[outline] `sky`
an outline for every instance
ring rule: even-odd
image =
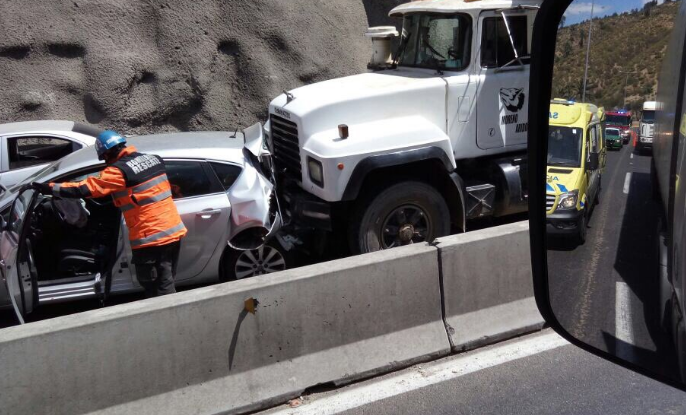
[[[593,17],[600,17],[617,13],[621,13],[636,8],[641,9],[648,0],[596,0],[594,5],[593,12]],[[566,18],[565,25],[574,24],[589,19],[592,5],[591,0],[574,0],[565,13]],[[661,3],[665,0],[658,0],[658,3]]]

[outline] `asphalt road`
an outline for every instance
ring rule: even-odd
[[[667,335],[661,330],[658,301],[656,237],[660,210],[658,204],[653,201],[650,174],[650,154],[636,154],[630,144],[620,150],[608,152],[599,200],[590,217],[586,243],[580,246],[563,239],[549,239],[548,266],[552,306],[559,321],[571,334],[600,349],[645,366],[669,376],[674,376],[673,349]]]
[[[331,391],[307,394],[302,398],[266,411],[262,415],[316,415],[341,413],[350,415],[455,414],[598,414],[611,415],[648,414],[686,414],[686,393],[657,382],[605,361],[565,342],[548,330],[543,333],[527,336],[504,343],[428,363]]]

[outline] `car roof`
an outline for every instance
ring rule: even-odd
[[[503,9],[514,8],[520,6],[539,6],[543,0],[446,0],[421,0],[417,1],[412,1],[398,6],[394,8],[389,12],[389,16],[394,17],[402,16],[407,13],[420,12],[447,13],[453,13],[461,11],[472,10]]]
[[[144,135],[127,137],[127,144],[134,146],[141,152],[155,154],[167,159],[179,158],[184,159],[202,159],[232,162],[242,164],[243,160],[242,150],[244,143],[242,132],[225,132],[189,132],[163,133],[151,135]],[[85,168],[99,164],[94,147],[87,147],[66,156],[58,161],[59,166],[53,174],[48,175],[43,179],[50,179],[66,172]]]

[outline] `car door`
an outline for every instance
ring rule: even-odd
[[[183,222],[188,231],[187,236],[182,239],[176,277],[177,281],[193,278],[202,272],[220,243],[224,244],[227,238],[230,219],[230,203],[221,183],[207,161],[170,159],[164,161],[170,183],[172,187],[172,196]]]
[[[24,249],[28,220],[35,198],[36,192],[30,188],[19,194],[13,203],[7,222],[0,236],[0,273],[11,301],[14,310],[20,322],[24,323],[24,316],[32,312],[38,297],[38,287],[35,270],[31,268],[33,262],[30,250]]]
[[[589,170],[587,174],[588,180],[588,192],[590,198],[588,202],[591,203],[595,200],[599,187],[600,175],[601,157],[600,153],[598,132],[595,125],[588,127],[589,149],[589,157],[586,161],[590,161],[590,153],[598,153],[599,161],[599,168],[593,170]]]
[[[83,147],[81,143],[66,137],[46,134],[24,134],[20,135],[7,135],[2,138],[2,171],[0,175],[0,184],[9,187],[21,181],[51,162],[59,159]]]

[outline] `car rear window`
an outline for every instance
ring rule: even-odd
[[[218,178],[225,190],[228,190],[233,184],[241,173],[242,172],[242,168],[238,166],[229,164],[212,162],[210,164],[212,167]]]

